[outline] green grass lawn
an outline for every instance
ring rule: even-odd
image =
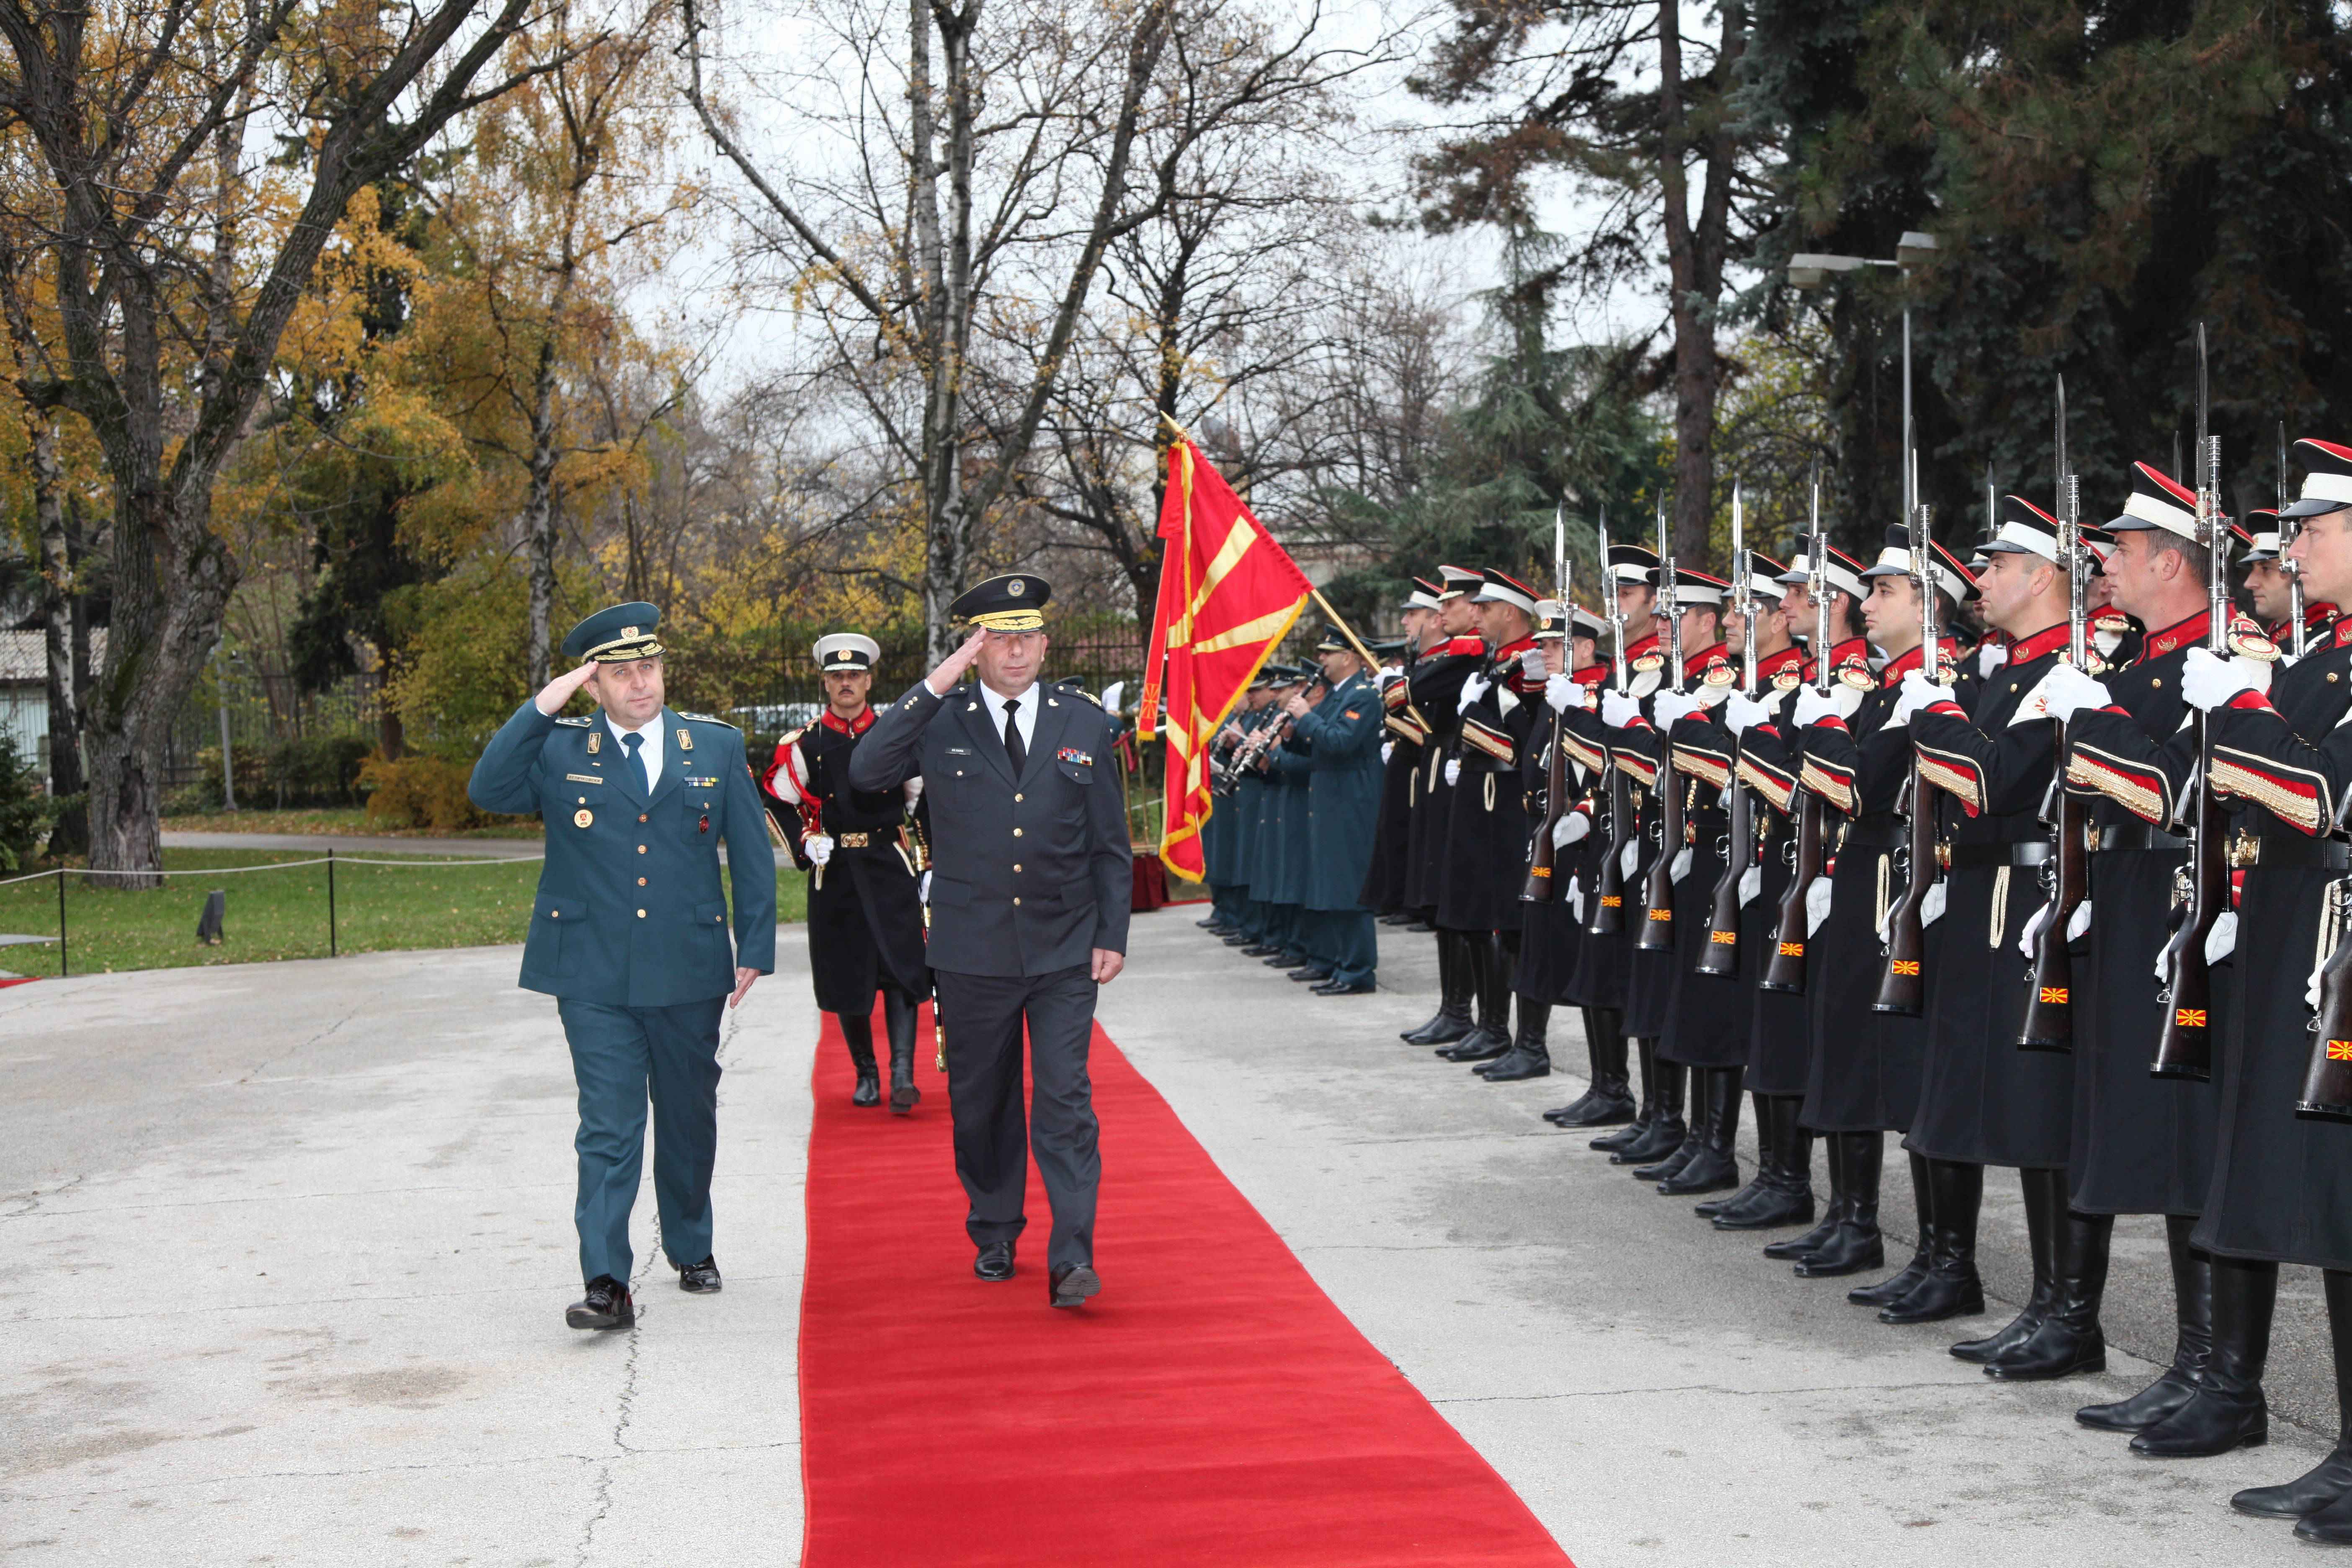
[[[446,831],[385,826],[371,821],[364,808],[315,808],[182,814],[164,817],[161,826],[167,831],[236,832],[261,834],[352,835],[537,840],[542,831],[537,819],[519,818],[479,828]]]
[[[327,867],[314,864],[284,870],[170,878],[160,891],[93,889],[70,869],[64,879],[68,962],[73,973],[329,956]],[[454,947],[521,942],[524,936],[541,868],[537,860],[510,864],[478,860],[435,867],[427,851],[394,866],[339,863],[335,868],[335,935],[340,952]],[[58,880],[45,877],[0,887],[0,933],[55,937],[58,931]],[[283,864],[309,858],[297,851],[166,850],[166,870],[229,872],[230,868]],[[18,974],[58,974],[59,947],[51,943],[0,947],[0,968]],[[786,862],[778,874],[779,920],[796,922],[805,918],[807,879]],[[218,889],[227,895],[224,941],[217,946],[199,945],[194,933],[207,893]]]

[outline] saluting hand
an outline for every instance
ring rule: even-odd
[[[590,661],[551,680],[534,698],[534,704],[541,713],[552,717],[559,713],[575,692],[593,682],[599,668],[595,662]]]
[[[925,681],[935,696],[945,696],[960,680],[962,674],[971,667],[988,634],[985,627],[975,628],[969,639],[935,668]]]

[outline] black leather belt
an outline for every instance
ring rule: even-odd
[[[1954,869],[2003,866],[2029,866],[2041,864],[2052,858],[2052,846],[2047,840],[2036,839],[2011,843],[1954,845],[1949,851],[1949,868]]]
[[[2190,848],[2190,840],[2164,831],[2146,824],[2108,825],[2098,831],[2095,847],[2100,851],[2125,849],[2173,851]]]
[[[2338,839],[2254,836],[2241,832],[2231,844],[2229,863],[2237,868],[2259,865],[2275,867],[2313,867],[2341,870],[2352,866],[2352,847]]]
[[[1902,821],[1891,816],[1853,819],[1847,826],[1842,841],[1843,845],[1855,847],[1896,847],[1908,842],[1908,828]]]

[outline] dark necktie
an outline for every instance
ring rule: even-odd
[[[1017,722],[1018,699],[1008,699],[1003,703],[1005,717],[1003,741],[1016,779],[1025,769],[1026,751]]]
[[[643,733],[623,733],[620,737],[623,747],[637,774],[641,788],[649,797],[652,787],[642,752],[644,739]]]

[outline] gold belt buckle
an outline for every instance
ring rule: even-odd
[[[2229,847],[2228,860],[2232,868],[2247,868],[2259,865],[2261,857],[2261,839],[2248,829],[2242,827],[2235,831]]]
[[[864,832],[841,834],[836,841],[839,846],[849,847],[866,847],[869,843],[869,835]]]

